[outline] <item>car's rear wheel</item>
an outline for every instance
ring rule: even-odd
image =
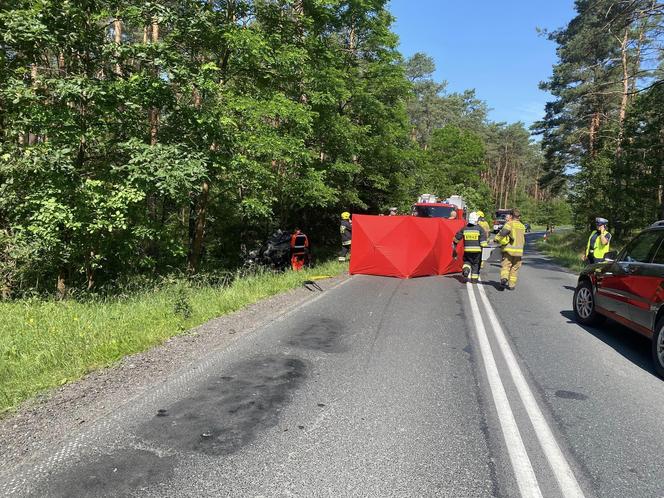
[[[576,320],[585,325],[593,325],[598,323],[604,318],[596,312],[595,299],[591,283],[588,281],[581,281],[574,292],[573,303],[573,308]]]
[[[652,356],[656,372],[659,376],[664,378],[664,316],[656,324],[652,341]]]

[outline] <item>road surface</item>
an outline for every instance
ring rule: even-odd
[[[307,304],[166,379],[156,379],[153,389],[61,441],[58,445],[20,462],[4,462],[0,474],[0,494],[15,496],[435,496],[466,497],[499,496],[664,497],[664,382],[655,376],[650,365],[648,341],[613,323],[599,329],[583,328],[572,321],[571,302],[575,278],[530,249],[516,291],[499,291],[497,261],[489,262],[479,285],[471,287],[453,276],[405,280],[355,275]]]

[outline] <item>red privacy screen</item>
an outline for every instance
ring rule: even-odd
[[[354,215],[352,219],[352,250],[350,266],[350,273],[408,278],[461,272],[463,242],[459,246],[459,257],[454,261],[452,252],[454,235],[466,224],[463,220],[452,220],[437,218],[423,218],[408,216],[380,216]]]

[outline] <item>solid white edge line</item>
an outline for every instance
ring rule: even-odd
[[[472,284],[466,283],[467,289],[478,341],[490,389],[497,412],[500,424],[510,460],[522,498],[528,497],[541,498],[542,494],[520,433],[503,384],[500,377],[498,369],[491,347],[477,301],[472,289]]]
[[[585,496],[567,460],[561,450],[522,372],[507,340],[504,332],[482,285],[479,285],[479,293],[487,313],[498,344],[503,355],[515,386],[533,426],[541,447],[554,473],[563,494],[567,498],[581,498]]]

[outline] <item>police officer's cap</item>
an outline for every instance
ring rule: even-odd
[[[608,220],[604,218],[599,217],[595,219],[595,221],[597,226],[603,225],[607,225],[608,224]]]

